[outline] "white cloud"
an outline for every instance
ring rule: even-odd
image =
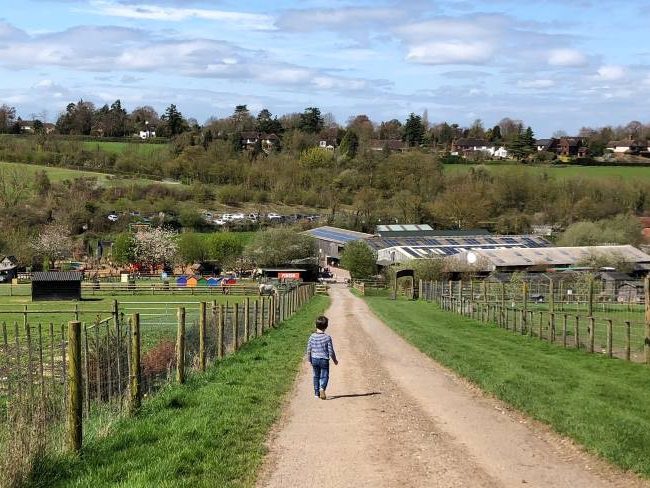
[[[431,42],[412,46],[409,50],[407,55],[407,59],[414,62],[425,64],[439,65],[444,64],[481,64],[487,62],[492,56],[494,52],[493,46],[487,43],[478,41],[474,42],[449,41],[445,42]]]
[[[555,81],[548,79],[536,79],[534,80],[522,80],[518,81],[517,85],[522,88],[533,89],[543,89],[550,88],[555,86]]]
[[[349,7],[333,9],[329,8],[317,9],[288,10],[280,14],[275,23],[277,28],[289,31],[305,32],[315,30],[354,31],[363,26],[392,24],[406,17],[405,9],[385,8],[361,8]]]
[[[550,66],[567,67],[579,67],[587,64],[587,58],[583,53],[575,49],[564,48],[562,49],[555,49],[550,51],[548,55],[548,62]]]
[[[603,80],[611,81],[620,80],[626,76],[626,71],[624,67],[616,65],[603,65],[598,70],[598,77]]]
[[[274,20],[271,16],[264,14],[195,8],[167,7],[146,4],[132,5],[119,4],[106,1],[95,1],[90,4],[94,8],[93,13],[102,15],[135,19],[141,19],[172,22],[181,22],[192,18],[213,21],[235,26],[239,29],[244,30],[250,29],[255,30],[274,30]]]

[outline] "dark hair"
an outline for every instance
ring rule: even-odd
[[[315,324],[317,329],[323,331],[328,328],[328,318],[324,316],[320,316],[316,319]]]

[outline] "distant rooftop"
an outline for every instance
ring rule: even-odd
[[[362,233],[345,229],[328,226],[323,226],[306,231],[305,234],[310,235],[315,238],[340,244],[345,244],[349,242],[365,239],[373,237],[371,234]]]

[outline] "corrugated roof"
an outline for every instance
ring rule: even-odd
[[[71,271],[69,272],[34,272],[32,275],[32,281],[44,282],[71,281],[81,281],[83,276],[81,272]]]
[[[367,243],[376,251],[394,247],[407,247],[433,250],[438,249],[445,250],[444,254],[450,255],[476,248],[490,249],[501,248],[538,248],[551,246],[550,242],[540,236],[528,235],[497,236],[491,235],[450,235],[452,236],[392,237],[374,237],[367,239]]]
[[[650,263],[650,256],[631,245],[617,246],[552,247],[527,249],[522,248],[514,249],[474,249],[457,255],[457,259],[466,263],[468,253],[473,252],[480,258],[497,267],[536,266],[564,266],[573,265],[593,256],[616,256],[629,263]]]
[[[388,225],[378,225],[376,229],[378,233],[390,231],[392,232],[407,231],[433,231],[431,226],[427,224],[392,224]]]

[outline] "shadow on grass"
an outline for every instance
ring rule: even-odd
[[[381,392],[370,392],[366,393],[351,394],[337,395],[333,395],[328,397],[328,400],[334,400],[344,398],[369,397],[368,396],[382,395],[381,394]]]

